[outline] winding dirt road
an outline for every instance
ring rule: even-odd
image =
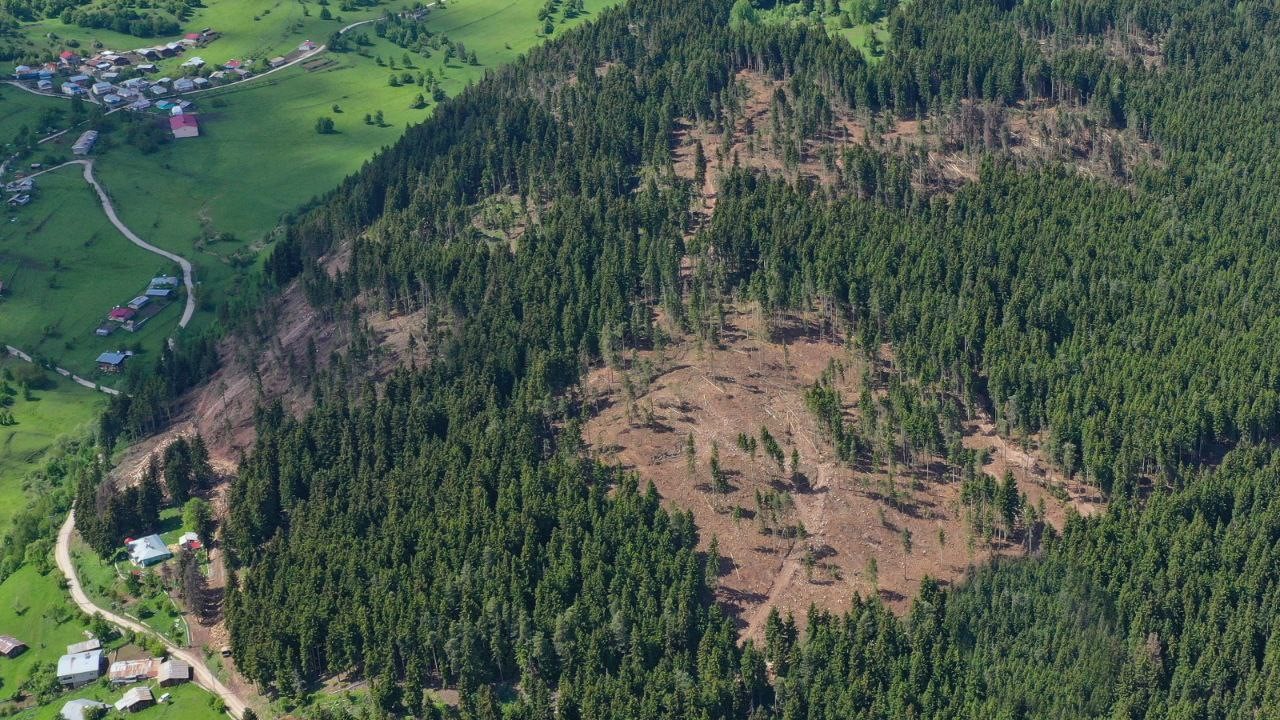
[[[177,263],[182,268],[184,284],[187,290],[186,304],[178,326],[186,328],[196,309],[194,294],[193,269],[191,263],[182,257],[146,242],[137,235],[120,220],[112,203],[105,190],[93,175],[93,159],[80,159],[67,162],[28,176],[35,177],[72,165],[83,165],[83,178],[97,193],[103,210],[109,220],[117,229],[122,234],[136,246]]]
[[[74,511],[70,511],[59,531],[55,548],[56,564],[66,579],[71,597],[80,610],[92,616],[97,615],[119,627],[156,638],[164,644],[170,655],[187,663],[192,667],[194,682],[223,700],[229,713],[235,718],[242,718],[248,706],[244,699],[233,692],[214,675],[199,652],[179,647],[149,628],[133,620],[113,613],[94,604],[83,590],[70,555],[70,541],[74,526]]]

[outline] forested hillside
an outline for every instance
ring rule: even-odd
[[[915,0],[893,11],[888,55],[872,66],[845,41],[808,28],[729,23],[729,4],[634,0],[493,75],[447,104],[290,228],[266,266],[278,285],[299,277],[316,305],[429,312],[432,361],[375,387],[338,375],[317,386],[318,408],[302,420],[264,411],[257,447],[233,486],[226,536],[242,579],[227,601],[236,662],[251,679],[290,694],[339,672],[370,676],[380,708],[391,714],[421,714],[425,686],[460,686],[463,717],[499,718],[498,700],[517,684],[506,717],[973,717],[1257,718],[1274,711],[1279,656],[1271,645],[1277,593],[1278,316],[1273,308],[1280,255],[1269,234],[1280,205],[1272,80],[1280,71],[1280,19],[1273,2]],[[574,387],[590,364],[658,339],[658,316],[714,343],[726,302],[756,302],[763,312],[817,311],[861,348],[887,344],[917,381],[991,408],[1012,433],[1045,433],[1053,460],[1111,494],[1112,509],[1047,536],[1040,557],[984,569],[953,590],[926,581],[910,615],[898,619],[876,601],[857,600],[848,615],[770,620],[764,647],[741,646],[710,592],[718,559],[694,553],[695,529],[686,515],[665,513],[638,480],[582,459]],[[1160,151],[1113,183],[1056,163],[1017,163],[989,145],[976,180],[953,191],[918,182],[913,156],[855,141],[840,146],[827,183],[742,167],[733,153],[702,160],[721,168],[713,213],[700,219],[701,188],[676,174],[672,135],[681,123],[734,124],[743,71],[783,82],[770,116],[800,154],[844,115],[872,124],[934,119],[956,107],[1048,107],[1102,127],[1131,129]],[[477,230],[478,204],[497,199],[534,219],[514,243],[494,243]],[[350,252],[350,268],[332,277],[315,262],[331,251]]]

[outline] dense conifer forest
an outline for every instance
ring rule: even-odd
[[[431,364],[398,372],[378,387],[342,371],[316,384],[317,409],[296,420],[277,407],[261,412],[258,443],[233,485],[225,538],[238,573],[227,604],[236,663],[253,681],[291,695],[341,672],[369,677],[379,709],[391,715],[428,716],[423,687],[460,687],[463,718],[1257,718],[1277,713],[1280,493],[1277,279],[1280,256],[1270,233],[1280,207],[1274,79],[1280,75],[1280,16],[1266,0],[914,0],[893,10],[887,56],[872,65],[844,41],[807,27],[729,23],[730,4],[633,0],[490,76],[449,103],[290,227],[266,266],[277,286],[298,278],[315,305],[432,312]],[[582,458],[573,387],[590,363],[654,342],[656,310],[712,342],[725,303],[749,301],[768,311],[820,311],[864,348],[887,342],[916,379],[991,409],[1012,432],[1045,432],[1053,461],[1110,494],[1107,513],[1046,534],[1038,557],[984,568],[953,589],[926,580],[910,614],[898,619],[876,600],[857,599],[848,614],[769,619],[765,643],[738,645],[734,625],[712,601],[718,557],[698,553],[691,517],[664,509],[639,479]],[[913,183],[911,158],[849,145],[830,184],[745,169],[725,155],[715,208],[704,224],[690,211],[698,190],[673,172],[672,131],[685,120],[728,125],[740,111],[735,78],[745,70],[786,83],[775,113],[797,140],[822,135],[839,111],[871,120],[924,119],[955,107],[1042,104],[1081,112],[1100,126],[1132,129],[1161,152],[1109,182],[1054,163],[1028,167],[992,151],[976,180],[950,193]],[[539,216],[513,247],[490,242],[473,228],[476,203],[495,197]],[[349,248],[350,268],[332,278],[316,260]],[[152,418],[125,410],[121,426],[141,430]]]

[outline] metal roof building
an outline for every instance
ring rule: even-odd
[[[150,566],[171,558],[172,554],[159,536],[154,534],[125,543],[129,552],[131,561],[137,566],[142,567]]]

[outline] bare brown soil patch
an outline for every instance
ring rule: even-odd
[[[878,595],[895,610],[904,611],[925,575],[950,583],[962,578],[968,568],[996,554],[1010,555],[1024,552],[1019,542],[972,540],[955,475],[936,457],[895,470],[892,486],[887,467],[855,467],[841,461],[804,404],[804,391],[837,359],[847,368],[836,384],[844,399],[846,415],[854,417],[863,361],[838,340],[820,337],[816,327],[799,320],[767,340],[752,332],[756,318],[739,312],[729,315],[723,348],[714,350],[686,340],[667,350],[638,353],[638,363],[625,370],[598,367],[589,374],[584,392],[591,417],[582,434],[593,456],[637,472],[643,481],[652,481],[668,506],[693,511],[704,549],[716,538],[722,560],[718,599],[736,615],[745,637],[758,637],[771,606],[802,618],[811,604],[835,610],[846,608],[853,594]],[[1061,523],[1067,503],[1089,513],[1092,504],[1081,496],[1063,504],[1046,489],[1059,481],[1035,455],[988,433],[990,422],[977,419],[967,424],[966,446],[994,448],[989,473],[1011,468],[1032,505],[1044,499],[1049,521]],[[736,444],[739,433],[757,436],[766,426],[788,456],[798,450],[801,483],[761,450],[753,457]],[[711,485],[709,461],[714,443],[730,487],[721,495]],[[788,494],[792,506],[775,518],[756,498]],[[690,433],[695,443],[694,472],[690,473],[685,448]],[[911,534],[911,550],[904,548],[905,530]],[[873,557],[878,567],[873,580],[869,567]],[[805,530],[787,538],[786,528]],[[777,335],[793,336],[784,344]]]

